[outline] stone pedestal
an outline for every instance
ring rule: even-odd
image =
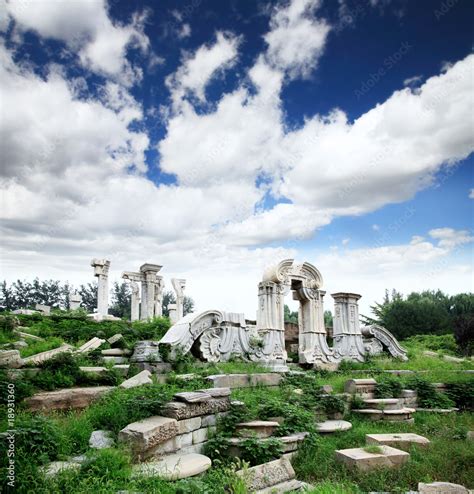
[[[358,294],[339,292],[332,295],[335,302],[335,313],[333,323],[334,355],[337,360],[344,359],[359,361],[364,361],[365,348],[360,328],[358,305],[357,301],[362,297]]]
[[[100,319],[108,315],[108,276],[110,265],[110,261],[105,259],[93,259],[91,262],[91,266],[94,267],[94,276],[98,277],[97,308],[97,315],[99,319]]]
[[[70,310],[76,310],[80,308],[82,301],[82,296],[76,292],[72,293],[70,293],[69,300],[69,306]]]

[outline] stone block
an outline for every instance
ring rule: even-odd
[[[32,363],[35,364],[39,364],[52,358],[59,354],[69,352],[74,348],[68,344],[63,345],[54,349],[36,354],[23,359],[23,363],[26,364]]]
[[[184,392],[176,393],[173,398],[174,400],[181,401],[187,403],[196,403],[207,402],[212,398],[211,395],[203,391],[198,391],[194,392]]]
[[[107,363],[116,364],[124,364],[128,363],[128,358],[120,356],[103,356],[102,358],[103,362]]]
[[[62,471],[71,470],[79,470],[81,467],[80,463],[76,462],[68,461],[56,461],[50,463],[44,467],[42,467],[43,474],[47,477],[53,477]]]
[[[296,479],[293,480],[282,482],[272,486],[256,491],[255,494],[281,494],[297,492],[305,492],[310,490],[310,486],[307,484]]]
[[[200,428],[202,425],[202,418],[200,417],[194,417],[187,419],[178,421],[178,433],[181,434],[188,433]]]
[[[80,368],[81,372],[83,372],[87,374],[91,374],[97,376],[107,374],[108,370],[106,367],[99,367],[101,366],[95,367],[89,367],[81,366]]]
[[[370,471],[379,468],[394,468],[403,465],[409,458],[409,453],[387,446],[380,446],[380,453],[371,453],[362,448],[354,448],[341,450],[337,450],[335,453],[336,460],[340,461],[345,464],[348,468],[355,469],[362,471]]]
[[[119,333],[118,333],[107,339],[107,342],[112,346],[122,340],[123,340],[123,335]]]
[[[113,369],[117,371],[122,377],[126,377],[129,371],[130,365],[128,364],[115,364],[113,367]]]
[[[395,398],[385,398],[381,399],[364,399],[365,406],[370,409],[389,410],[395,410],[400,409],[400,403],[399,399]]]
[[[135,454],[145,457],[151,449],[154,453],[157,446],[175,438],[179,431],[178,425],[176,420],[171,418],[159,416],[154,416],[143,420],[129,424],[119,432],[118,438],[120,442],[130,444]],[[162,449],[168,450],[164,452],[174,451],[178,448],[175,441],[169,450],[166,444]]]
[[[20,355],[19,350],[8,350],[4,351],[0,351],[0,368],[18,368],[23,365],[23,361]]]
[[[181,434],[177,436],[176,437],[179,447],[180,451],[183,447],[191,446],[193,443],[193,432],[189,432],[187,433]]]
[[[276,373],[262,373],[258,374],[249,374],[249,382],[250,386],[278,386],[283,378],[282,374]]]
[[[320,387],[320,391],[325,394],[332,394],[333,392],[333,387],[330,385],[329,385],[325,384],[327,385],[323,385]]]
[[[395,433],[393,434],[366,434],[366,440],[367,444],[384,445],[393,447],[399,449],[405,450],[409,449],[413,444],[422,447],[426,447],[431,443],[428,439],[420,435],[413,433]]]
[[[95,337],[85,343],[75,351],[78,353],[87,353],[96,349],[100,347],[105,341],[106,340]]]
[[[207,443],[208,442],[203,442],[201,443],[200,443],[184,447],[179,450],[180,454],[192,454],[190,453],[199,454],[203,454],[205,451],[205,447]]]
[[[418,488],[419,494],[469,494],[470,491],[462,485],[444,482],[434,482],[429,484],[425,483],[419,483]]]
[[[44,315],[50,315],[51,311],[51,307],[47,305],[40,304],[36,304],[35,306],[35,310],[40,312]]]
[[[133,476],[158,476],[168,480],[178,480],[197,475],[204,472],[211,467],[212,462],[209,458],[203,455],[190,453],[192,454],[175,454],[167,456],[157,461],[139,464],[133,467]]]
[[[121,383],[120,386],[122,388],[128,389],[136,387],[147,384],[152,384],[151,373],[145,370]]]
[[[245,470],[240,470],[235,473],[244,480],[250,492],[257,491],[268,488],[287,481],[293,480],[295,477],[295,473],[289,460],[284,458],[252,467]]]
[[[352,394],[356,394],[364,398],[372,398],[377,383],[376,383],[375,379],[370,378],[366,379],[351,379],[346,382],[344,388],[344,392]]]
[[[445,361],[455,363],[460,363],[465,362],[465,360],[464,358],[460,358],[447,355],[444,355],[443,358]]]
[[[236,432],[238,436],[245,437],[253,437],[264,438],[272,436],[280,424],[278,422],[264,421],[249,421],[251,422],[240,423],[236,425]]]
[[[111,386],[99,386],[95,387],[87,387],[63,389],[55,391],[38,393],[26,399],[25,404],[30,410],[39,411],[45,413],[56,410],[81,409],[85,408],[106,393],[115,388]]]
[[[352,428],[352,424],[350,422],[342,420],[328,420],[323,422],[316,424],[317,431],[320,433],[331,433],[344,431],[348,430]]]
[[[205,402],[189,403],[174,401],[168,403],[163,407],[162,414],[165,416],[180,420],[205,415],[213,414],[219,412],[228,411],[230,408],[230,401],[229,397],[223,397],[221,398],[213,398]]]
[[[192,432],[192,443],[194,444],[198,444],[204,442],[208,440],[209,430],[209,428],[201,428]]]
[[[249,387],[249,378],[247,374],[221,374],[219,375],[209,375],[206,379],[211,382],[214,388],[228,387],[232,389],[242,387]]]
[[[135,365],[141,370],[147,370],[154,374],[165,377],[163,375],[172,371],[172,366],[170,363],[160,362],[153,363],[149,362],[136,362]]]
[[[215,426],[217,422],[217,417],[214,413],[213,415],[207,415],[202,417],[202,427]]]
[[[210,395],[214,398],[230,396],[232,390],[228,387],[223,387],[219,388],[209,388],[201,390],[198,390],[204,392]]]
[[[89,440],[89,447],[95,449],[102,449],[112,447],[114,444],[114,442],[111,431],[101,430],[96,430],[91,433]]]
[[[101,351],[102,356],[120,356],[118,357],[125,356],[129,356],[131,353],[131,351],[127,349],[116,348],[112,348],[110,349],[106,349]]]

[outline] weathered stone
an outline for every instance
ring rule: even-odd
[[[52,358],[59,354],[64,353],[70,352],[73,348],[70,344],[66,344],[54,349],[36,354],[23,359],[24,364],[28,364],[31,363],[35,364],[39,364]]]
[[[368,409],[390,410],[395,410],[400,409],[400,401],[396,398],[384,398],[380,399],[365,399],[364,402]]]
[[[96,349],[100,347],[105,341],[106,340],[95,337],[85,343],[76,350],[77,353],[87,353]]]
[[[197,391],[195,392],[181,392],[174,395],[173,399],[184,402],[189,403],[199,403],[208,401],[212,398],[211,395],[203,391]]]
[[[18,368],[23,365],[23,361],[20,355],[19,350],[7,350],[5,351],[0,351],[0,367],[5,368]]]
[[[217,412],[222,412],[230,409],[230,401],[229,397],[223,397],[221,398],[213,398],[206,402],[192,403],[188,403],[173,401],[166,404],[163,408],[162,412],[164,416],[170,417],[181,420],[198,416],[213,414]]]
[[[434,482],[429,484],[425,483],[419,483],[418,488],[419,494],[469,494],[470,491],[462,485],[444,482]]]
[[[202,422],[202,427],[215,426],[217,421],[217,418],[215,414],[211,415],[208,415],[204,416],[201,418]]]
[[[179,432],[177,421],[171,418],[159,416],[154,416],[143,420],[129,424],[119,432],[118,438],[120,442],[124,442],[131,445],[132,449],[136,455],[146,456],[146,452],[167,441],[174,438]]]
[[[192,454],[190,453],[198,454],[202,454],[205,452],[206,442],[202,442],[202,443],[195,444],[188,446],[183,447],[179,449],[180,454]]]
[[[300,432],[296,433],[286,436],[282,436],[278,438],[283,444],[283,453],[287,453],[292,452],[297,450],[300,445],[309,434],[308,432]]]
[[[409,449],[413,445],[424,447],[427,447],[431,442],[426,438],[417,434],[411,433],[395,433],[393,434],[366,434],[366,440],[367,444],[385,445],[404,450]]]
[[[249,491],[252,492],[267,488],[295,478],[295,473],[291,464],[285,457],[280,459],[252,467],[245,470],[240,470],[235,473],[243,479],[246,484]]]
[[[17,309],[13,311],[12,310],[12,314],[21,315],[29,315],[40,314],[40,312],[35,310],[27,309]]]
[[[259,373],[257,374],[224,374],[207,376],[207,379],[212,382],[214,388],[224,387],[225,388],[238,388],[254,386],[279,386],[283,375],[276,373]]]
[[[151,373],[145,370],[128,379],[120,384],[120,387],[123,388],[128,389],[136,387],[147,384],[152,384]]]
[[[351,379],[346,382],[344,388],[344,392],[352,394],[356,394],[364,398],[372,398],[377,383],[376,383],[375,379],[370,378],[366,379]]]
[[[307,484],[296,479],[294,479],[289,481],[285,481],[269,487],[256,491],[255,494],[285,494],[285,493],[306,491],[310,490],[310,486]]]
[[[329,385],[325,384],[327,385],[323,385],[320,387],[320,391],[325,394],[332,394],[333,392],[333,387],[330,385]]]
[[[122,340],[123,340],[123,335],[119,333],[118,333],[107,339],[107,342],[111,345],[113,345],[117,343]]]
[[[41,372],[41,368],[22,368],[18,369],[9,369],[7,370],[7,374],[8,378],[14,381],[15,380],[29,378]]]
[[[469,440],[474,440],[474,431],[468,431],[467,434],[466,438]]]
[[[86,407],[106,393],[115,388],[111,386],[100,386],[96,387],[87,387],[63,389],[55,391],[38,393],[26,399],[25,403],[28,408],[32,410],[46,412],[55,410],[82,409]]]
[[[331,433],[344,431],[348,430],[352,428],[352,423],[342,420],[327,420],[327,421],[316,424],[317,431],[320,433]]]
[[[151,458],[155,458],[164,455],[177,452],[181,447],[180,443],[179,436],[176,436],[162,443],[158,444],[153,448],[144,452],[140,456],[144,459]]]
[[[280,424],[278,422],[264,421],[249,421],[251,422],[239,423],[236,426],[236,432],[238,436],[245,437],[255,437],[264,438],[272,436]]]
[[[108,371],[109,370],[105,367],[99,367],[101,366],[93,367],[89,367],[81,366],[80,369],[83,372],[87,374],[99,375],[103,375],[107,373]]]
[[[133,467],[133,476],[158,476],[168,480],[177,480],[197,475],[204,472],[210,468],[212,464],[211,460],[207,457],[203,455],[190,453],[192,454],[175,454],[167,456],[157,461],[139,464]]]
[[[94,430],[91,434],[89,441],[89,447],[95,449],[101,449],[108,448],[113,446],[114,442],[111,431],[101,430]]]
[[[28,347],[28,343],[26,341],[22,340],[19,340],[12,343],[13,348],[18,350],[23,348],[27,348]]]
[[[64,461],[56,461],[52,462],[41,469],[46,477],[53,477],[62,471],[71,470],[78,470],[82,467],[78,462]]]
[[[208,440],[209,432],[209,428],[202,428],[195,430],[192,432],[193,440],[193,444],[198,444],[204,442]]]
[[[226,387],[218,388],[214,387],[216,388],[211,388],[200,390],[198,390],[206,393],[212,396],[213,398],[230,396],[231,392],[230,388]]]
[[[126,356],[131,355],[131,351],[127,349],[113,348],[109,349],[101,350],[101,354],[105,356]]]
[[[119,356],[103,356],[102,359],[104,363],[110,363],[114,365],[119,364],[124,364],[128,363],[128,358]]]
[[[27,332],[20,331],[19,329],[15,330],[14,329],[14,333],[23,338],[28,338],[37,341],[44,341],[44,338],[31,334]]]
[[[36,304],[35,306],[35,310],[40,312],[44,315],[50,315],[51,311],[51,307],[47,305],[40,304]]]
[[[438,353],[433,351],[426,350],[421,353],[425,356],[434,357],[438,357]]]
[[[371,453],[362,448],[355,448],[340,450],[336,450],[335,454],[336,460],[343,462],[347,467],[357,469],[361,471],[369,471],[381,467],[392,468],[400,466],[408,461],[410,455],[406,452],[387,446],[380,446],[380,453]]]
[[[131,358],[131,362],[153,362],[151,363],[163,362],[159,352],[158,342],[150,340],[143,340],[137,342],[134,349],[134,352]]]
[[[447,355],[444,355],[443,358],[446,361],[456,363],[461,363],[465,361],[465,359],[451,356]]]
[[[136,362],[135,365],[141,370],[147,370],[154,374],[159,376],[163,374],[168,373],[172,371],[172,366],[170,363],[162,362],[150,363],[152,362]]]
[[[128,374],[130,366],[129,364],[115,364],[113,367],[120,375],[124,377]]]
[[[186,432],[188,433],[181,434],[177,436],[176,437],[177,440],[179,445],[179,450],[180,450],[185,447],[190,446],[193,444],[193,432]]]
[[[187,419],[178,421],[179,434],[181,434],[188,433],[200,428],[202,424],[202,420],[201,417],[194,417]],[[205,424],[208,425],[215,425],[213,424]]]
[[[278,386],[283,378],[282,374],[276,373],[262,373],[258,374],[249,374],[249,382],[250,386]]]

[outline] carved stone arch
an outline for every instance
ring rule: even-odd
[[[304,262],[300,264],[296,263],[294,259],[286,259],[275,265],[265,270],[262,281],[271,281],[275,283],[286,285],[291,288],[292,281],[303,281],[305,288],[318,289],[322,288],[323,284],[323,277],[317,268],[308,262]]]

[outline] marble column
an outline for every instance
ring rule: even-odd
[[[98,289],[97,296],[98,300],[97,305],[97,314],[99,318],[107,317],[108,313],[108,276],[110,265],[110,261],[105,259],[94,259],[91,261],[91,265],[94,269],[94,274],[98,279]]]
[[[173,326],[178,320],[177,311],[177,304],[170,304],[168,305],[169,317],[170,321]]]
[[[159,276],[157,276],[157,282],[155,288],[155,306],[154,313],[155,317],[161,317],[163,314],[163,309],[162,305],[163,301],[163,296],[164,282],[163,277]]]
[[[144,280],[144,276],[140,273],[136,272],[127,272],[122,272],[122,278],[130,282],[131,292],[131,321],[135,321],[139,319],[140,311],[140,293],[139,284]]]
[[[186,279],[180,279],[172,278],[171,280],[176,296],[176,312],[177,312],[176,316],[178,320],[184,317],[184,291],[186,284]]]
[[[332,295],[335,305],[335,313],[333,321],[334,356],[338,359],[344,359],[360,361],[364,361],[365,350],[362,336],[360,328],[358,304],[361,295],[352,293],[339,292]]]
[[[143,276],[142,287],[142,298],[140,319],[145,320],[149,320],[155,317],[155,293],[157,282],[157,274],[163,266],[160,265],[145,263],[140,268],[140,272]]]

